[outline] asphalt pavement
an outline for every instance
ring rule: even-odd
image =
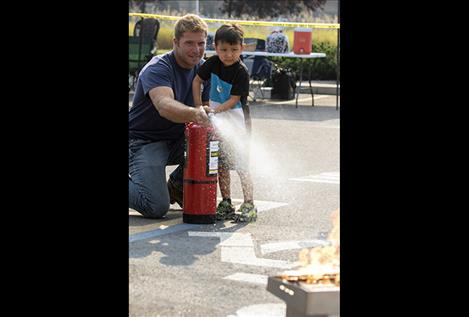
[[[173,316],[210,317],[285,316],[285,303],[266,290],[266,278],[293,267],[297,264],[299,251],[303,248],[317,246],[327,242],[327,236],[332,228],[331,213],[339,207],[340,191],[339,157],[340,133],[340,108],[336,111],[336,95],[315,95],[315,107],[311,107],[311,96],[300,93],[298,109],[294,100],[286,101],[265,99],[251,104],[252,128],[251,165],[254,187],[254,199],[259,211],[257,222],[247,224],[235,224],[227,221],[209,225],[186,224],[182,222],[182,211],[178,205],[172,205],[166,219],[156,220],[142,218],[136,211],[129,208],[129,316]],[[232,198],[236,205],[241,204],[243,198],[238,175],[232,171]],[[169,166],[167,172],[172,171],[175,167]]]

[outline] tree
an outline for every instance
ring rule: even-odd
[[[129,1],[129,12],[133,11],[132,10],[136,12],[145,13],[146,3],[148,1],[144,0],[131,0],[133,1]]]
[[[277,17],[281,14],[289,13],[290,14],[297,14],[305,7],[313,11],[322,8],[327,1],[328,0],[287,0],[267,1],[261,0],[257,1],[253,0],[224,0],[223,6],[221,9],[222,13],[228,13],[228,17],[236,16],[240,16],[243,14],[247,14],[256,16],[260,18],[269,17]]]

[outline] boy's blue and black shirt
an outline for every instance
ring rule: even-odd
[[[241,96],[240,100],[240,104],[235,106],[234,108],[239,108],[244,107],[247,103],[247,97],[249,93],[249,75],[247,67],[240,61],[238,61],[232,65],[228,66],[224,65],[216,54],[206,60],[204,64],[199,69],[197,73],[203,80],[210,80],[211,84],[210,99],[222,103],[229,99],[230,95]]]
[[[249,75],[247,67],[242,61],[238,61],[232,65],[228,66],[224,65],[217,55],[214,55],[206,60],[204,64],[198,69],[197,73],[202,80],[206,81],[210,80],[210,100],[211,104],[221,104],[229,99],[231,95],[240,96],[240,101],[231,109],[234,111],[241,111],[237,109],[242,109],[242,116],[244,116],[244,124],[249,132],[251,128],[251,121],[249,107],[247,103],[247,97],[249,93]]]

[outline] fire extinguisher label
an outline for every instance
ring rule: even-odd
[[[216,176],[218,171],[218,167],[219,147],[219,141],[211,141],[210,140],[209,145],[207,148],[207,176]]]

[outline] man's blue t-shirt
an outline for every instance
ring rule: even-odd
[[[183,135],[184,131],[184,123],[175,123],[160,116],[149,96],[149,91],[155,87],[164,86],[172,88],[176,100],[188,106],[193,107],[192,82],[200,66],[204,63],[203,59],[192,69],[185,69],[179,66],[176,62],[173,51],[162,55],[154,56],[144,67],[140,72],[133,101],[132,106],[129,112],[129,139],[141,139],[155,141],[177,139]],[[204,82],[204,90],[202,94],[202,101],[209,101],[209,82]]]

